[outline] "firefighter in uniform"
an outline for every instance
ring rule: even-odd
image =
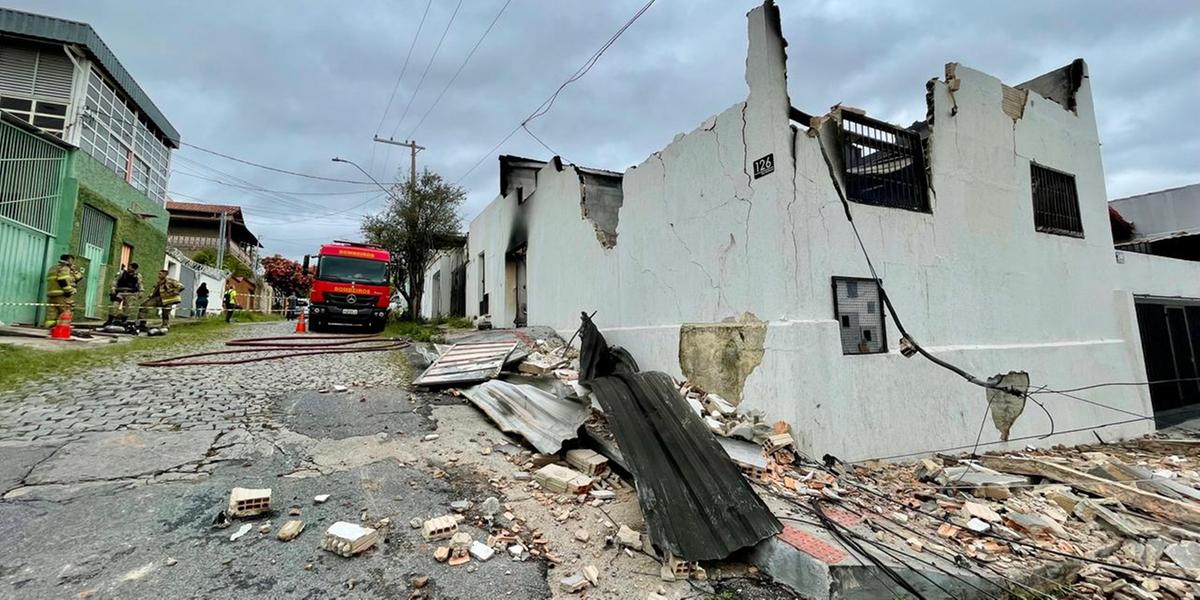
[[[130,263],[127,267],[123,268],[115,281],[110,297],[111,304],[109,314],[104,326],[112,325],[114,321],[124,322],[129,318],[128,311],[133,306],[133,301],[141,292],[143,288],[143,282],[137,263]]]
[[[78,282],[82,279],[82,273],[73,267],[73,256],[69,254],[62,254],[58,263],[51,268],[47,276],[47,305],[45,327],[53,327],[63,313],[70,313],[74,303],[73,297],[76,291]]]
[[[164,269],[159,271],[157,280],[148,297],[142,302],[138,312],[138,328],[146,331],[145,322],[146,311],[151,308],[161,308],[161,327],[164,331],[169,325],[170,312],[174,307],[182,302],[181,293],[184,286],[178,281],[168,276],[168,271]]]

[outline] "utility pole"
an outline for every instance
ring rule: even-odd
[[[224,270],[224,259],[226,247],[226,228],[226,213],[222,210],[219,214],[218,246],[217,251],[216,268]]]
[[[415,187],[416,165],[416,154],[421,150],[426,148],[416,144],[414,140],[407,140],[401,143],[390,138],[384,139],[374,135],[374,141],[380,143],[405,147],[409,148],[411,153],[410,184]]]

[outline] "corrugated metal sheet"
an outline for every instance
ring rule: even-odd
[[[413,383],[422,386],[438,386],[472,384],[491,379],[497,375],[519,342],[515,338],[506,340],[456,344],[429,366]]]
[[[782,526],[758,496],[704,423],[687,405],[669,376],[660,372],[623,373],[586,382],[603,408],[621,451],[636,481],[640,506],[645,517],[652,541],[662,550],[689,561],[718,560],[782,531]]]
[[[4,8],[0,8],[0,32],[56,42],[81,45],[95,58],[126,93],[177,148],[180,141],[180,135],[128,72],[91,26],[87,24]]]
[[[521,384],[500,380],[491,380],[461,391],[463,395],[488,416],[502,431],[522,436],[540,452],[548,454],[558,453],[564,441],[576,438],[579,429],[590,414],[590,404],[574,396],[573,392],[562,386],[555,392],[547,391],[533,385]]]

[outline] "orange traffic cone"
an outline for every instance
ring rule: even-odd
[[[296,327],[295,328],[295,333],[306,333],[307,331],[305,312],[300,312]]]
[[[63,340],[70,339],[71,335],[71,315],[69,311],[64,311],[59,317],[55,325],[51,327],[50,334],[50,338]]]

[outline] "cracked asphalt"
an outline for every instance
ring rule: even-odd
[[[452,570],[435,562],[430,547],[408,523],[444,514],[454,500],[480,501],[499,492],[475,470],[455,467],[455,458],[420,441],[440,428],[436,411],[470,411],[458,399],[436,394],[411,395],[404,389],[401,370],[390,352],[320,356],[228,366],[152,369],[126,363],[65,378],[41,380],[0,395],[0,578],[0,598],[409,598],[413,576],[431,576],[423,592],[427,598],[551,598],[545,563],[500,557]],[[336,520],[372,523],[389,518],[378,547],[349,560],[317,549],[321,533]],[[274,514],[245,520],[254,527],[236,542],[229,539],[242,522],[218,529],[212,524],[234,486],[272,488]],[[290,323],[239,324],[231,333],[237,338],[287,334]],[[274,533],[289,517],[305,520],[305,530],[292,542],[278,542]],[[175,352],[219,349],[222,341]],[[481,541],[488,533],[469,525],[463,528]],[[331,494],[327,503],[313,502],[318,494]]]

